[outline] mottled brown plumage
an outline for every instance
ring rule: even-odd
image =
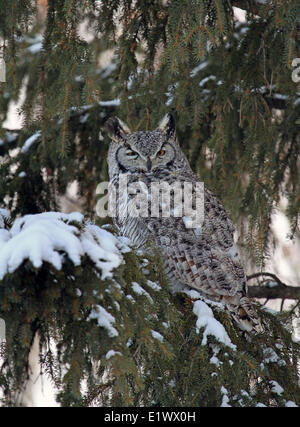
[[[223,303],[243,330],[260,330],[260,322],[246,294],[246,280],[238,249],[233,240],[234,228],[221,203],[210,190],[204,187],[204,220],[201,226],[189,228],[184,216],[176,217],[171,209],[171,217],[162,217],[161,204],[158,218],[152,216],[148,206],[148,217],[138,217],[130,215],[133,211],[137,195],[129,195],[127,199],[121,203],[123,209],[128,208],[128,215],[123,217],[118,212],[114,220],[121,233],[130,239],[136,245],[142,248],[149,240],[162,250],[165,268],[169,280],[171,292],[180,292],[187,286],[196,289],[203,296],[209,300]],[[112,139],[109,151],[108,160],[111,183],[117,188],[120,176],[125,176],[129,184],[143,182],[144,186],[141,192],[148,190],[151,195],[150,188],[152,183],[167,182],[170,186],[177,182],[184,189],[184,182],[193,184],[192,200],[194,207],[196,194],[195,184],[201,182],[193,172],[177,141],[173,116],[167,114],[156,131],[132,132],[118,119],[112,119],[108,125]]]

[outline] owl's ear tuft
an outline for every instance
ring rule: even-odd
[[[130,133],[131,132],[129,128],[122,120],[117,117],[111,117],[106,121],[105,126],[110,138],[114,141],[119,141],[125,138],[126,134]]]
[[[158,129],[161,133],[165,134],[167,138],[174,137],[175,137],[176,131],[175,126],[175,122],[174,118],[171,113],[167,113],[163,118],[159,124]]]

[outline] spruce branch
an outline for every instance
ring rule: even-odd
[[[265,280],[259,285],[248,286],[248,296],[252,298],[282,299],[300,299],[300,285],[290,286],[287,285],[278,278],[275,274],[266,272],[260,272],[247,276],[247,280],[257,279],[263,277],[267,277],[273,280]]]

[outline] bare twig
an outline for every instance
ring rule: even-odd
[[[248,281],[254,279],[265,278],[267,277],[273,280],[271,285],[271,280],[259,285],[248,286],[248,296],[252,298],[281,299],[300,299],[300,285],[289,286],[282,282],[275,274],[266,272],[262,272],[258,273],[255,273],[246,277]]]

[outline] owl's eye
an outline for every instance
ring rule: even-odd
[[[166,151],[164,150],[160,150],[157,154],[158,157],[163,157],[165,155]]]
[[[138,152],[137,154],[136,152],[132,150],[128,150],[127,149],[126,154],[128,157],[133,157],[138,156]]]

